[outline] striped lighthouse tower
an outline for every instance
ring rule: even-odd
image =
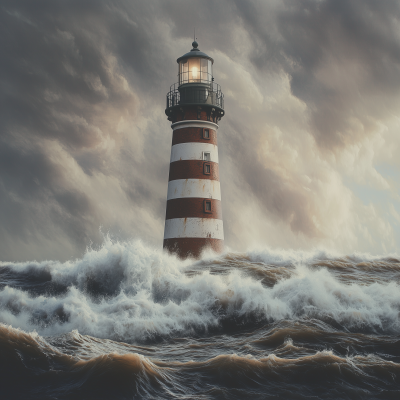
[[[217,252],[222,252],[224,237],[221,204],[221,194],[219,177],[217,134],[218,122],[224,114],[223,94],[219,85],[214,82],[212,70],[214,60],[198,49],[198,43],[194,40],[192,50],[176,60],[179,65],[178,83],[172,85],[167,96],[166,113],[173,129],[164,237],[164,248],[182,258],[191,257],[198,258],[204,248],[210,248]]]

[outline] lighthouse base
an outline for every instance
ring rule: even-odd
[[[217,253],[222,253],[224,249],[224,240],[219,239],[205,238],[172,238],[170,239],[164,239],[163,247],[171,253],[176,254],[179,258],[184,259],[191,257],[192,258],[200,258],[202,252],[208,248],[212,250]]]

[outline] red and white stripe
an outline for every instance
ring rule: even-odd
[[[223,250],[223,242],[224,238],[221,205],[221,193],[219,180],[217,134],[218,125],[210,121],[196,120],[185,120],[172,124],[173,134],[171,153],[164,241],[164,248],[183,257],[191,256],[198,257],[204,248],[209,247],[219,252]],[[209,140],[203,137],[203,129],[209,129]],[[209,171],[205,169],[205,164],[209,164]],[[208,204],[206,208],[205,200]],[[207,209],[211,205],[211,210]]]

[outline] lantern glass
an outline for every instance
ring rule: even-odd
[[[179,84],[188,83],[188,76],[189,78],[188,69],[188,60],[184,60],[179,63]]]
[[[189,66],[189,83],[196,83],[201,81],[200,76],[201,69],[200,68],[201,63],[199,58],[195,57],[197,58],[191,58],[188,60]]]
[[[210,60],[203,58],[197,57],[193,57],[188,59],[180,61],[179,64],[179,84],[192,83],[211,83],[212,79],[212,64]]]

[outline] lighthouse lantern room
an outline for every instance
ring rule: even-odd
[[[219,176],[217,135],[218,123],[224,114],[224,97],[219,85],[214,82],[212,69],[214,60],[198,49],[198,43],[194,40],[192,49],[177,60],[179,68],[178,82],[172,85],[167,95],[166,114],[173,130],[167,199],[166,215],[163,247],[182,258],[193,257],[198,258],[204,249],[209,248],[222,253],[224,237],[221,204],[221,194]]]

